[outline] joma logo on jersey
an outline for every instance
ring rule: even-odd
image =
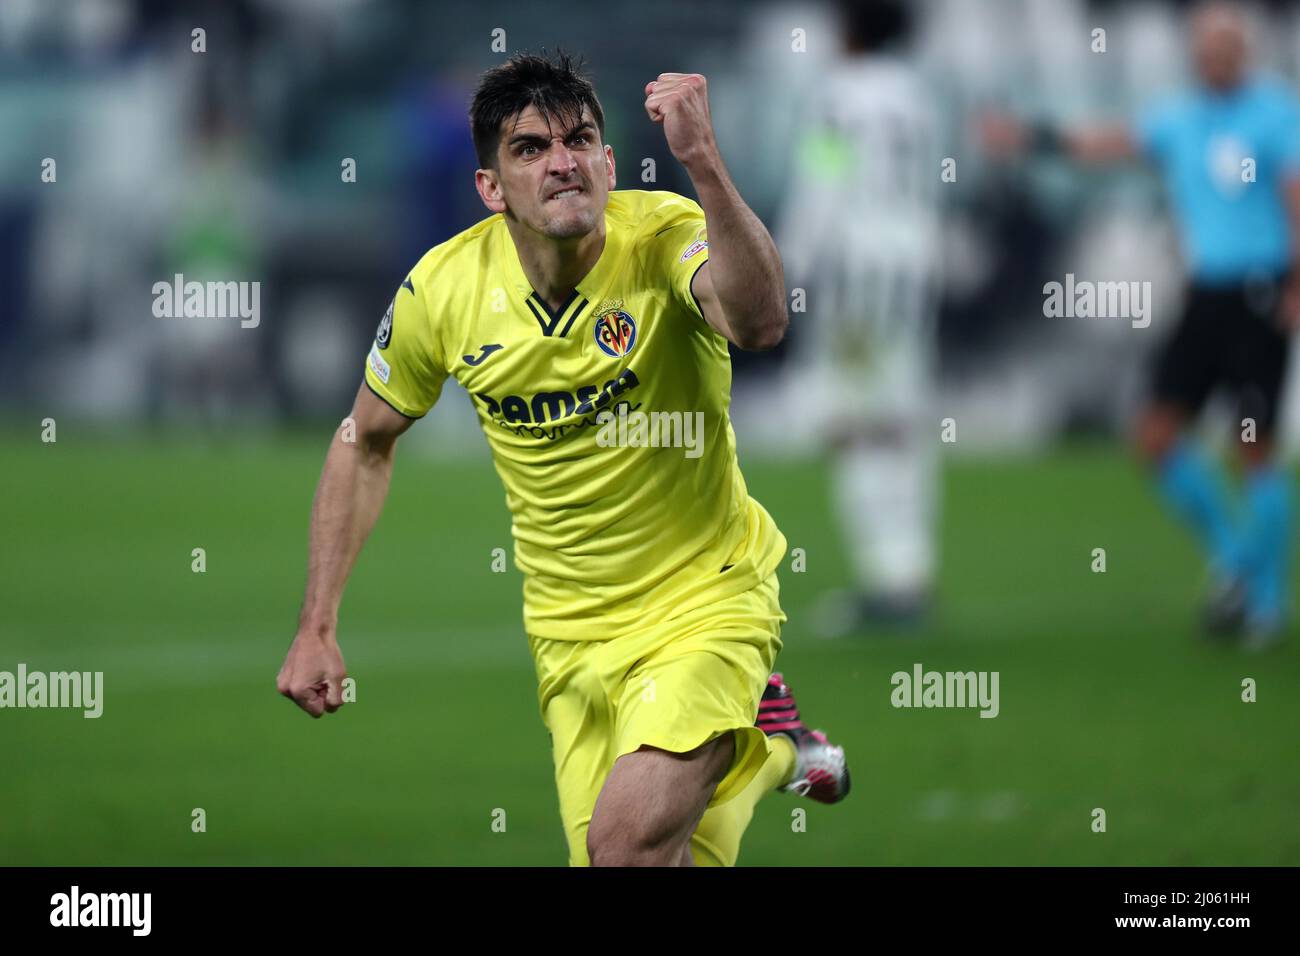
[[[480,346],[480,353],[476,356],[466,354],[462,356],[463,360],[468,364],[472,366],[478,366],[490,355],[497,351],[502,350],[504,346],[497,344],[488,344]]]
[[[477,393],[477,397],[484,402],[491,417],[500,418],[509,423],[539,424],[574,416],[583,416],[609,405],[614,398],[639,385],[639,381],[632,369],[627,369],[615,379],[605,383],[603,387],[592,385],[581,386],[575,393],[564,391],[539,392],[531,396],[508,395],[499,400],[485,393]]]
[[[613,357],[619,357],[628,354],[635,345],[637,333],[636,324],[631,315],[619,309],[597,314],[594,323],[594,332],[596,341],[601,350]]]

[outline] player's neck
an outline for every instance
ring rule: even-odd
[[[558,310],[568,301],[575,288],[597,263],[603,251],[606,239],[604,222],[584,236],[567,239],[553,239],[539,234],[519,224],[507,222],[523,271],[533,289],[552,310]]]

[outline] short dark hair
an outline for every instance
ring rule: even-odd
[[[482,76],[470,109],[471,133],[480,168],[495,168],[503,123],[533,105],[549,121],[570,121],[576,126],[585,106],[590,110],[603,143],[605,130],[604,114],[592,83],[582,71],[582,62],[557,49],[555,56],[516,53],[506,62],[489,70]]]
[[[853,52],[873,53],[902,43],[910,34],[913,21],[912,12],[902,0],[841,0],[839,7],[848,48]]]

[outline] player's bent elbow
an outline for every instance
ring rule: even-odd
[[[399,434],[390,428],[376,427],[369,421],[363,420],[348,429],[340,429],[334,436],[330,449],[330,458],[343,467],[360,467],[366,469],[390,469],[395,457],[396,445]]]
[[[397,440],[399,436],[388,430],[366,432],[358,437],[358,448],[362,455],[362,461],[367,467],[376,468],[390,468],[395,458]]]
[[[788,319],[783,312],[779,317],[764,323],[749,331],[742,336],[738,336],[735,343],[741,350],[758,352],[772,350],[783,340],[788,326]]]

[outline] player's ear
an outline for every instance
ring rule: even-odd
[[[616,177],[614,151],[611,145],[606,144],[604,147],[607,163],[607,188],[612,191],[616,188]]]
[[[506,206],[498,177],[493,169],[476,169],[475,178],[475,186],[486,207],[493,213],[505,213]]]

